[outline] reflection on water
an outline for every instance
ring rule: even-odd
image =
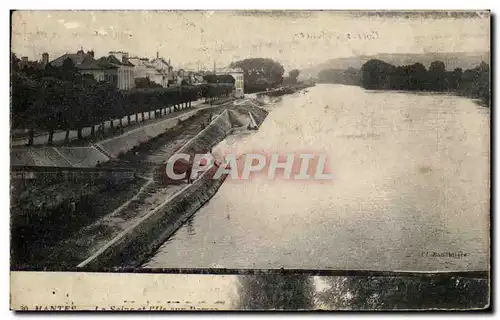
[[[258,131],[243,137],[231,137],[218,147],[239,154],[255,151],[290,152],[308,150],[325,154],[336,178],[332,181],[309,182],[257,179],[236,182],[227,180],[212,199],[194,215],[192,223],[179,229],[144,266],[151,267],[193,268],[206,267],[243,268],[281,268],[431,271],[462,271],[487,270],[489,258],[489,133],[490,118],[488,110],[463,97],[441,95],[386,92],[368,92],[360,88],[325,84],[310,89],[308,93],[285,96],[275,105]]]
[[[403,309],[460,309],[483,308],[489,304],[489,294],[488,279],[467,278],[444,275],[422,275],[420,276],[390,277],[322,277],[324,289],[317,293],[317,297],[321,308],[337,310],[380,310]]]
[[[238,310],[386,310],[403,309],[410,310],[433,309],[481,309],[487,307],[489,303],[489,289],[488,280],[483,278],[472,278],[442,274],[423,275],[393,277],[379,276],[326,276],[316,277],[304,275],[284,275],[271,274],[261,275],[238,276],[237,287],[237,296],[234,300],[234,308]]]
[[[270,310],[274,309],[283,310],[310,310],[314,308],[314,294],[313,277],[297,275],[293,276],[287,275],[282,275],[271,274],[267,275],[261,275],[239,276],[238,281],[238,301],[236,309],[243,310]]]

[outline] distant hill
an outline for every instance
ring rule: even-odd
[[[332,59],[308,69],[301,70],[300,77],[305,78],[316,77],[321,70],[328,69],[344,70],[350,67],[359,70],[364,63],[372,59],[378,59],[394,65],[407,65],[419,62],[428,68],[433,61],[439,60],[445,63],[446,69],[451,71],[456,68],[469,69],[476,67],[483,61],[490,64],[490,52],[464,52],[462,53],[447,53],[399,54],[393,54],[387,53],[372,55],[366,55],[343,58]]]

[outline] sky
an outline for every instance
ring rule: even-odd
[[[273,12],[193,11],[15,11],[12,17],[12,51],[19,56],[27,56],[32,60],[40,60],[42,52],[48,52],[52,60],[65,53],[76,53],[77,49],[94,50],[97,58],[111,51],[126,51],[132,56],[154,58],[158,51],[160,56],[171,60],[174,68],[199,69],[212,69],[215,61],[217,67],[226,67],[233,61],[254,57],[272,58],[279,61],[288,71],[294,68],[302,69],[334,58],[377,53],[464,52],[479,52],[490,51],[490,21],[488,12],[480,12],[449,15],[445,13],[421,15],[417,13],[405,14],[386,13],[370,14],[359,12],[312,11]]]

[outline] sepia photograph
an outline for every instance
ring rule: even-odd
[[[315,310],[484,310],[490,307],[491,155],[491,11],[439,10],[406,11],[384,10],[14,10],[10,11],[10,253],[11,309],[20,311]]]

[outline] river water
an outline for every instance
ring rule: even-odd
[[[163,245],[143,267],[185,268],[217,267],[226,268],[285,268],[414,271],[460,271],[487,270],[489,266],[489,178],[490,112],[468,98],[426,93],[384,92],[367,91],[358,87],[328,84],[320,84],[303,92],[283,97],[281,101],[269,107],[270,113],[258,131],[249,135],[229,137],[215,149],[240,153],[253,151],[278,152],[310,151],[327,154],[327,161],[334,174],[334,180],[308,181],[269,180],[260,176],[247,181],[226,181],[217,194]]]

